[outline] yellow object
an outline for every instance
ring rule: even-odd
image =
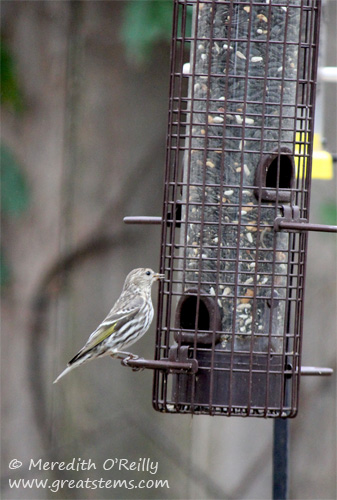
[[[328,180],[333,178],[333,159],[331,154],[323,149],[320,134],[314,134],[313,151],[312,176],[312,178],[324,179]]]
[[[321,141],[321,136],[317,132],[314,136],[313,148],[312,169],[312,178],[318,179],[329,180],[333,179],[333,160],[332,155],[328,152],[324,150]],[[301,147],[298,145],[295,149],[295,158],[296,174],[302,177],[303,167],[303,159],[299,156],[298,156],[303,149],[303,141]],[[297,141],[299,143],[304,140],[300,138],[300,134],[298,134]]]

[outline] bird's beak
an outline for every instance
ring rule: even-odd
[[[154,279],[156,280],[160,280],[165,278],[165,275],[164,274],[160,274],[156,273],[155,275],[154,273]]]

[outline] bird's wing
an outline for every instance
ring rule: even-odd
[[[83,348],[70,360],[68,364],[72,364],[99,344],[111,335],[118,331],[122,326],[136,316],[144,302],[144,298],[138,295],[132,302],[127,309],[121,311],[115,312],[116,306],[111,310],[109,314],[91,335]]]

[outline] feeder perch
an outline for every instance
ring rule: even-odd
[[[267,417],[294,417],[298,409],[299,382],[301,374],[332,374],[330,369],[301,366],[301,355],[307,236],[309,230],[336,231],[335,227],[309,224],[309,210],[320,9],[320,0],[174,0],[168,134],[163,213],[162,217],[127,217],[124,222],[162,224],[160,272],[167,276],[159,289],[158,314],[154,370],[153,405],[156,410],[164,412]],[[142,360],[131,360],[126,363],[135,368],[142,366]]]

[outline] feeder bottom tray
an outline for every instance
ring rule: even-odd
[[[213,367],[211,363],[212,353],[205,351],[198,351],[196,356],[199,366],[198,372],[194,376],[189,374],[173,374],[172,403],[176,405],[187,405],[212,407],[217,406],[264,409],[283,410],[285,405],[284,399],[285,381],[284,370],[282,364],[282,355],[255,354],[251,357],[249,353],[234,353],[234,355],[227,351],[215,351]]]

